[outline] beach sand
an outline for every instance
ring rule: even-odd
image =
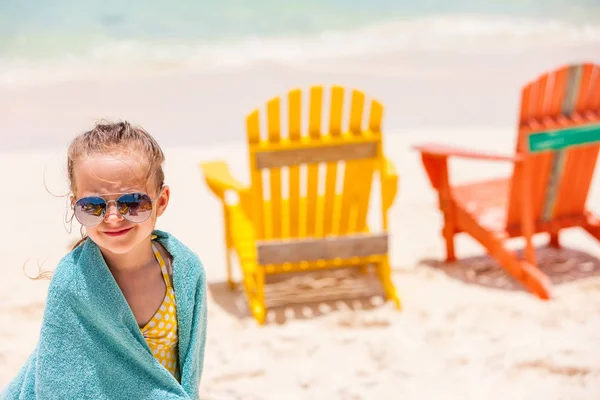
[[[171,205],[156,227],[171,232],[197,252],[207,269],[209,321],[205,363],[200,392],[203,399],[600,399],[600,245],[577,228],[563,233],[563,250],[546,249],[543,234],[538,239],[541,267],[556,281],[553,301],[543,302],[519,288],[485,253],[477,243],[462,234],[457,240],[458,263],[446,266],[436,195],[428,182],[412,144],[433,141],[504,153],[513,152],[520,87],[528,80],[565,62],[598,61],[599,44],[558,48],[544,47],[484,54],[388,54],[367,59],[360,57],[309,63],[268,63],[222,71],[179,74],[167,70],[161,75],[68,82],[4,88],[0,93],[0,168],[2,180],[0,206],[4,212],[0,243],[2,274],[0,281],[0,387],[7,385],[33,349],[38,338],[48,281],[31,281],[23,273],[35,274],[38,266],[51,270],[79,234],[75,223],[70,234],[64,229],[65,197],[67,190],[64,162],[67,140],[101,118],[123,118],[144,125],[165,148],[167,182],[172,188]],[[223,226],[219,202],[209,192],[198,169],[198,162],[223,158],[240,181],[249,182],[243,126],[246,113],[272,96],[314,83],[337,84],[361,89],[384,103],[384,148],[400,175],[398,196],[389,214],[393,278],[405,308],[399,312],[382,300],[377,282],[345,270],[300,276],[273,285],[274,299],[279,305],[270,311],[265,327],[258,327],[247,311],[243,293],[226,289]],[[451,162],[452,181],[463,182],[511,174],[509,164],[458,160]],[[589,197],[589,208],[600,213],[600,179],[596,174]],[[309,287],[321,301],[293,304]],[[330,296],[338,288],[342,288],[347,296]]]

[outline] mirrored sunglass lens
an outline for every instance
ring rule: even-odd
[[[77,219],[82,225],[87,226],[92,226],[98,224],[102,220],[106,206],[105,202],[102,198],[98,197],[86,197],[78,200],[75,205],[75,215]]]
[[[145,222],[150,216],[152,212],[152,201],[148,195],[143,193],[133,193],[129,194],[125,194],[118,199],[117,205],[119,211],[124,218],[131,222],[138,223]]]

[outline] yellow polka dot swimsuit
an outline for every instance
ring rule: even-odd
[[[159,264],[167,288],[165,298],[156,313],[152,318],[141,330],[146,342],[157,360],[161,364],[179,381],[178,352],[178,332],[176,308],[174,291],[169,276],[166,264],[156,247],[152,243],[152,249]]]

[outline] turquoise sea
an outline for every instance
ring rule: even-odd
[[[204,1],[180,0],[162,1],[154,0],[104,1],[82,0],[40,0],[18,1],[7,0],[0,2],[0,83],[28,81],[45,76],[50,79],[79,71],[112,67],[120,68],[133,65],[182,66],[196,68],[238,65],[256,60],[273,60],[312,56],[334,56],[339,54],[410,49],[445,48],[475,42],[485,47],[486,40],[499,41],[543,40],[600,41],[600,0],[421,0],[417,1],[395,0],[234,0]]]

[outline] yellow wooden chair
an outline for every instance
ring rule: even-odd
[[[387,300],[393,300],[399,310],[401,305],[392,282],[388,252],[387,213],[395,198],[398,178],[390,161],[383,156],[381,125],[383,107],[378,101],[371,101],[367,127],[363,128],[363,111],[365,107],[365,95],[359,91],[352,90],[347,131],[342,126],[345,89],[336,85],[331,90],[328,130],[322,133],[323,87],[312,86],[309,95],[309,114],[308,135],[302,135],[301,118],[302,91],[298,89],[287,93],[287,111],[288,135],[282,135],[280,120],[284,112],[281,98],[272,98],[266,105],[267,134],[261,137],[259,108],[246,117],[251,182],[248,187],[232,177],[225,162],[217,161],[200,163],[204,178],[211,191],[221,200],[223,208],[229,285],[235,287],[231,274],[231,252],[237,253],[243,276],[243,283],[252,314],[260,324],[264,324],[266,313],[264,287],[266,274],[271,274],[353,266],[364,268],[375,266]],[[375,233],[369,230],[367,219],[374,175],[380,178],[381,229]],[[239,202],[230,205],[224,200],[227,190],[237,193]],[[281,188],[289,185],[285,198]],[[306,179],[301,179],[304,167]],[[262,176],[268,170],[268,179]]]

